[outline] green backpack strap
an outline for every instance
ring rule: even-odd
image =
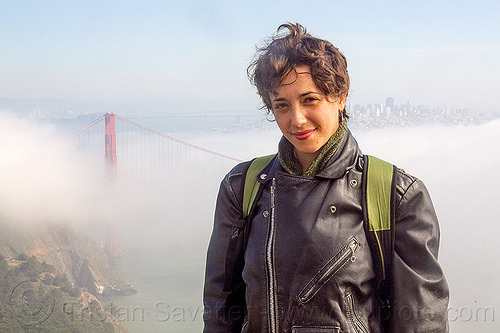
[[[395,205],[396,177],[397,169],[394,165],[372,156],[364,155],[363,180],[363,204],[364,226],[367,239],[372,255],[377,284],[376,286],[378,294],[384,306],[390,306],[390,279],[394,254],[395,222]]]
[[[243,218],[245,218],[249,215],[254,202],[260,188],[260,184],[257,180],[257,175],[264,170],[264,169],[272,160],[277,154],[273,154],[271,155],[263,156],[255,158],[251,163],[248,169],[245,177],[244,188],[242,203]]]
[[[244,255],[244,250],[246,246],[248,233],[243,232],[249,225],[247,217],[249,216],[256,198],[261,193],[260,184],[257,180],[258,174],[264,170],[273,159],[276,154],[256,158],[252,161],[246,171],[243,187],[242,210],[242,218],[233,222],[233,229],[226,253],[225,268],[225,272],[223,286],[223,292],[226,297],[233,292],[237,286],[235,286],[234,276],[241,273],[243,261],[241,260],[241,256]],[[244,237],[240,236],[245,233]]]

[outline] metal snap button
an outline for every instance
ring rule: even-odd
[[[267,174],[261,174],[260,177],[263,181],[264,180],[267,178]]]
[[[350,182],[351,187],[356,187],[358,183],[356,179],[352,179]]]
[[[335,213],[336,211],[336,207],[333,205],[330,206],[330,211],[331,213]]]
[[[269,213],[268,210],[264,210],[263,212],[263,216],[266,217],[268,217]]]

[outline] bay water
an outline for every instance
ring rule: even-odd
[[[202,317],[203,313],[202,298],[205,253],[182,248],[166,247],[162,248],[131,248],[123,249],[124,255],[122,259],[122,274],[124,279],[135,287],[138,293],[128,296],[106,297],[101,300],[103,306],[110,308],[112,312],[132,333],[145,332],[178,332],[193,333],[202,331]]]

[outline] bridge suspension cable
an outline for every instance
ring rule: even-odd
[[[163,133],[154,130],[146,127],[130,120],[120,116],[116,114],[116,118],[121,120],[127,123],[137,127],[143,130],[159,136],[171,141],[173,141],[186,146],[211,154],[224,158],[238,162],[241,162],[241,160],[230,156],[213,151],[187,142],[167,135]]]
[[[135,177],[179,174],[186,171],[198,170],[202,171],[208,168],[222,168],[226,170],[241,160],[234,157],[205,148],[171,136],[115,114],[104,114],[73,133],[72,137],[79,141],[79,147],[99,160],[104,155],[108,156],[109,152],[103,148],[108,145],[111,137],[108,132],[106,137],[108,141],[104,142],[104,120],[108,121],[110,117],[116,118],[116,138],[113,137],[118,162],[113,164],[120,170],[120,174],[126,173]]]

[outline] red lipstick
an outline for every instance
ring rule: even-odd
[[[310,130],[308,130],[299,132],[291,133],[299,140],[305,140],[311,136],[314,131],[314,129]]]

